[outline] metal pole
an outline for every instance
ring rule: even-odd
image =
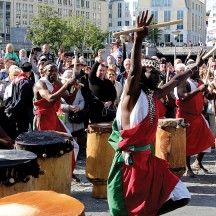
[[[174,62],[176,59],[176,43],[174,46]]]

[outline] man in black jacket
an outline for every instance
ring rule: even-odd
[[[13,126],[14,133],[13,134],[13,138],[15,138],[20,134],[28,131],[30,124],[32,127],[33,119],[33,101],[32,103],[33,97],[33,85],[29,78],[31,75],[32,71],[32,67],[31,63],[27,62],[21,66],[22,72],[17,77],[14,81],[12,88],[12,96],[7,102],[5,111],[9,119],[9,120]]]
[[[108,122],[113,120],[115,116],[115,111],[112,112],[114,113],[110,113],[110,111],[114,110],[113,107],[114,102],[116,98],[116,91],[114,86],[111,81],[105,78],[106,73],[106,69],[105,65],[101,64],[102,60],[100,50],[99,53],[99,57],[98,57],[89,74],[89,87],[92,93],[92,98],[90,99],[89,110],[89,114],[91,122],[91,123],[104,122]]]

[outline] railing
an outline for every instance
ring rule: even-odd
[[[208,52],[214,47],[208,47],[204,46],[202,47],[198,46],[194,46],[192,47],[176,47],[176,53],[178,55],[187,55],[189,51],[192,51],[192,54],[198,54],[199,50],[202,48],[206,50]],[[174,54],[174,50],[175,48],[173,47],[156,47],[156,49],[160,52],[165,55],[172,55]]]

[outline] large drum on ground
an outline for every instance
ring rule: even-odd
[[[107,196],[107,180],[109,172],[115,152],[114,150],[108,142],[108,139],[111,133],[112,129],[112,124],[110,123],[99,123],[95,124],[91,124],[89,125],[87,130],[88,134],[87,134],[86,165],[86,177],[87,177],[89,181],[93,183],[93,191],[92,196],[96,198],[106,198]]]
[[[175,119],[168,118],[166,119],[159,119],[158,122],[158,126],[156,136],[156,144],[155,155],[158,157],[163,159],[167,161],[169,165],[169,169],[176,175],[180,178],[181,178],[185,171],[186,163],[186,133],[185,122],[183,118],[179,118]]]
[[[7,216],[5,215],[12,216],[85,216],[84,209],[84,205],[79,201],[71,197],[64,194],[60,194],[52,191],[32,191],[30,192],[26,192],[20,193],[0,199],[0,216]]]
[[[16,149],[22,149],[30,151],[35,153],[38,157],[38,162],[41,168],[45,175],[41,175],[37,182],[37,190],[52,190],[56,192],[63,193],[70,195],[71,193],[71,181],[72,171],[71,167],[72,155],[73,143],[72,138],[69,134],[53,131],[37,131],[33,132],[27,132],[20,135],[16,138],[15,145]]]
[[[37,162],[37,155],[33,153],[28,151],[18,150],[0,150],[0,198],[17,193],[34,190],[36,189],[36,181],[39,174],[39,166]]]

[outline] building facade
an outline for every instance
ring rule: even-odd
[[[138,2],[138,0],[110,0],[109,3],[109,8],[108,17],[109,15],[108,22],[109,22],[108,31],[110,32],[110,36],[109,41],[110,42],[114,39],[112,36],[113,33],[116,32],[133,28],[135,25],[136,18],[136,14]]]
[[[25,40],[25,36],[27,28],[31,25],[31,16],[37,16],[38,10],[38,5],[45,5],[53,7],[57,11],[60,16],[65,17],[75,14],[78,16],[86,17],[92,21],[92,23],[99,27],[103,30],[107,30],[108,26],[108,2],[105,0],[6,0],[2,1],[0,0],[0,35],[2,38],[2,42],[11,42],[15,44],[28,44],[31,42]]]
[[[207,35],[207,39],[206,41],[207,45],[211,46],[215,44],[216,44],[216,3],[213,5],[212,5],[208,19]]]
[[[183,23],[175,25],[165,27],[160,29],[162,34],[161,35],[159,42],[166,45],[167,44],[172,43],[180,46],[188,44],[190,42],[195,45],[197,45],[200,43],[205,44],[206,38],[206,25],[205,21],[206,11],[206,1],[204,0],[148,0],[142,1],[144,0],[139,0],[138,5],[137,14],[144,10],[149,10],[154,16],[154,22],[158,23],[172,21],[172,20],[183,19]],[[178,33],[177,41],[174,39],[174,34]]]

